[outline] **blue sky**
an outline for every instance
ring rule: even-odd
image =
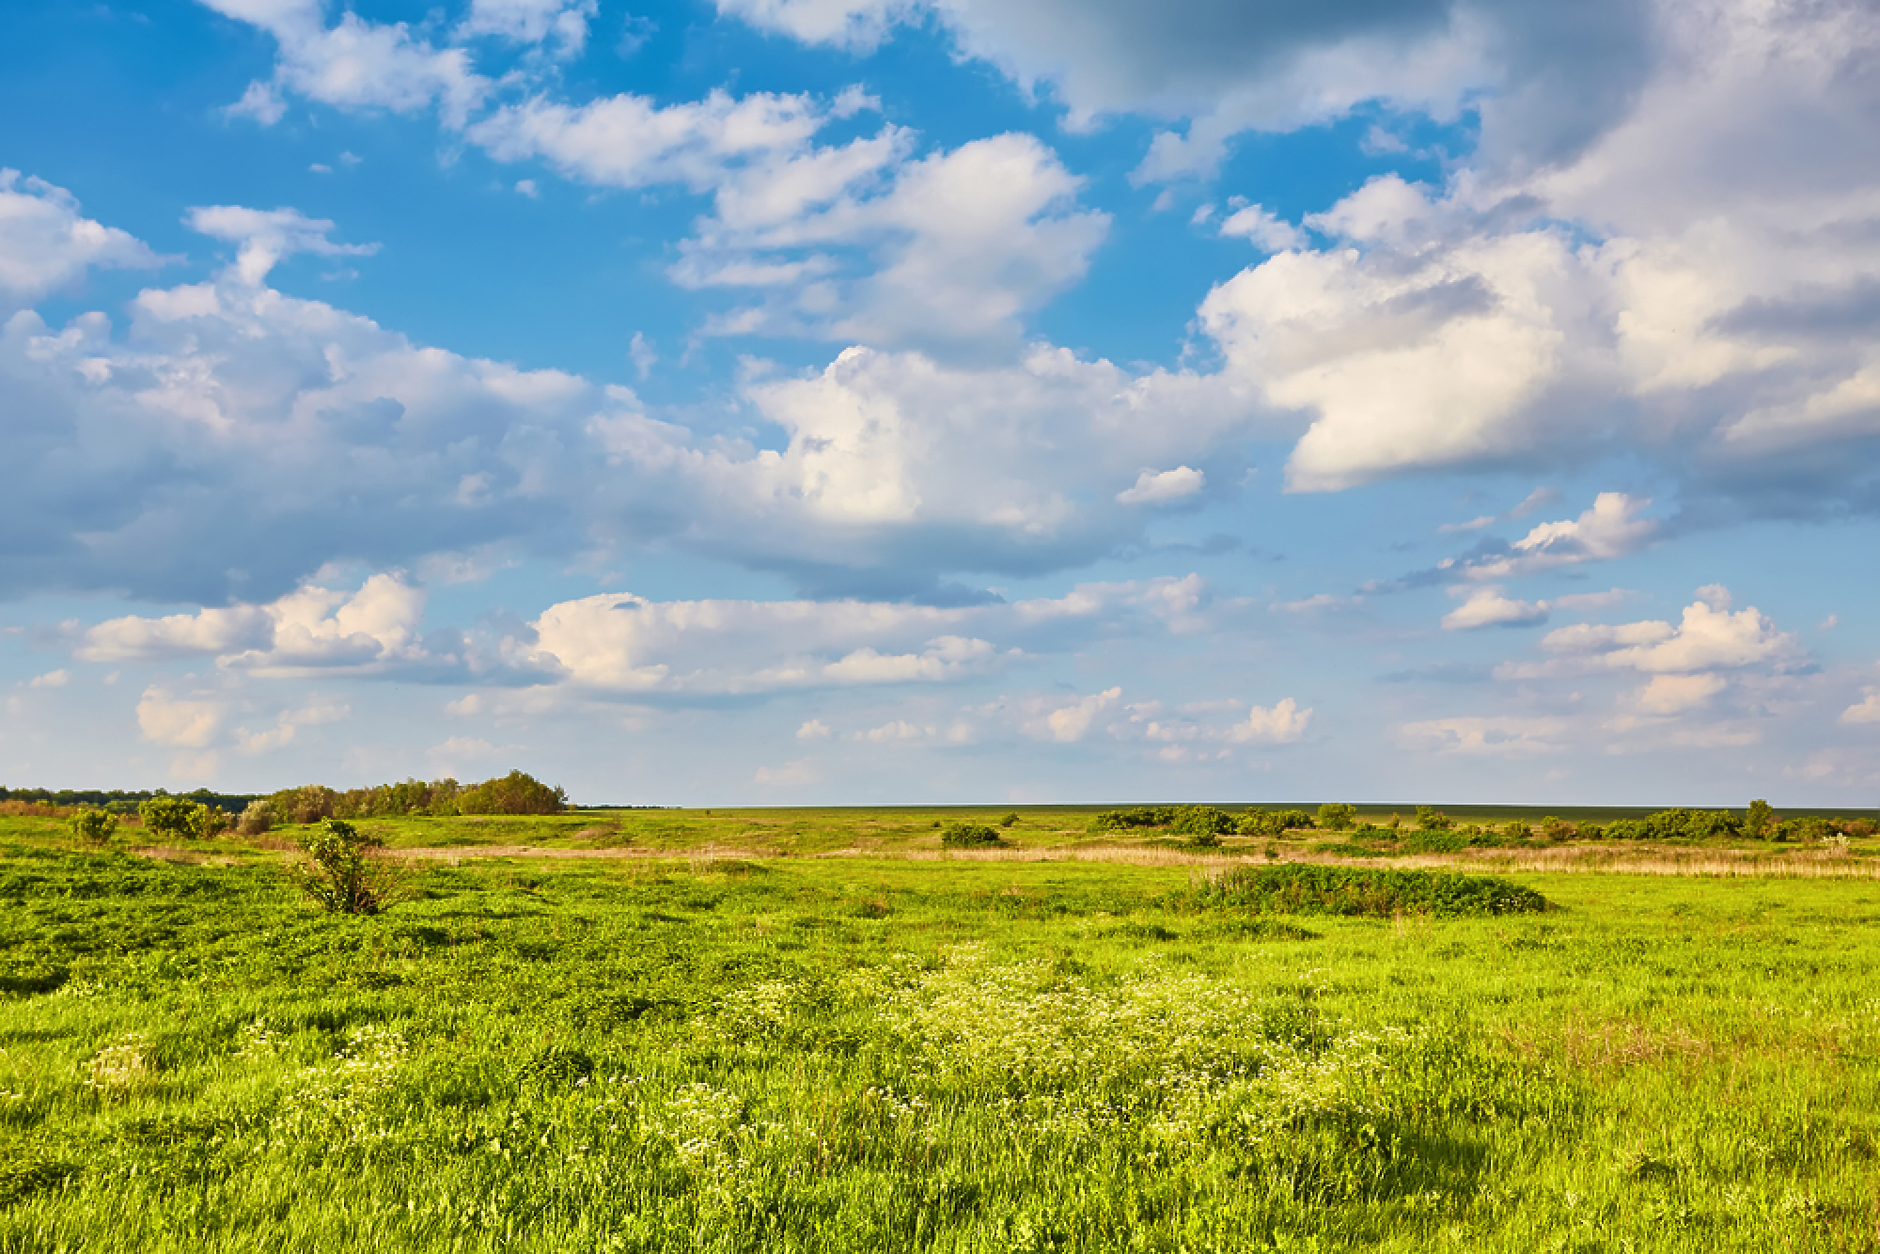
[[[23,0],[0,12],[0,688],[0,780],[13,785],[260,789],[530,769],[584,801],[667,804],[1325,798],[1558,803],[1880,805],[1880,594],[1874,583],[1880,392],[1880,16],[1867,4],[1750,0],[1340,0],[1311,6],[1144,0],[469,0],[448,4],[214,0],[79,5]]]

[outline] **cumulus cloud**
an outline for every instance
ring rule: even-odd
[[[1563,747],[1562,736],[1568,725],[1559,718],[1489,717],[1461,717],[1410,722],[1395,726],[1391,732],[1399,744],[1412,751],[1476,756],[1521,757],[1554,752]]]
[[[472,0],[470,12],[456,30],[459,37],[493,37],[524,45],[550,44],[558,56],[577,56],[585,45],[589,24],[598,10],[598,0]]]
[[[1442,618],[1441,626],[1445,631],[1468,630],[1489,627],[1513,627],[1533,625],[1547,621],[1548,613],[1545,603],[1534,603],[1504,597],[1499,588],[1451,588],[1451,595],[1467,596],[1465,603]]]
[[[215,698],[190,695],[178,696],[161,687],[153,685],[144,691],[136,708],[137,721],[143,737],[155,744],[183,748],[203,748],[212,743],[227,712],[226,702]]]
[[[222,667],[267,673],[336,668],[365,669],[421,656],[416,640],[424,605],[423,593],[396,575],[372,575],[356,592],[346,593],[308,585],[269,605],[214,608],[159,618],[125,616],[89,628],[74,653],[81,660],[110,663],[213,656]]]
[[[1121,687],[1113,687],[1104,691],[1068,701],[1057,701],[1047,698],[1035,698],[1026,703],[1029,712],[1021,724],[1023,732],[1033,738],[1060,743],[1075,743],[1086,737],[1100,715],[1115,707],[1121,695]]]
[[[1115,500],[1124,505],[1148,505],[1163,504],[1193,496],[1205,487],[1205,474],[1185,465],[1171,470],[1159,472],[1144,469],[1133,486],[1117,494]]]
[[[1266,252],[1275,253],[1301,248],[1308,243],[1308,238],[1303,231],[1278,217],[1271,211],[1259,205],[1246,205],[1223,220],[1218,229],[1220,236],[1245,238]]]
[[[1864,691],[1863,699],[1843,710],[1837,721],[1845,725],[1857,725],[1875,723],[1880,723],[1880,688],[1869,688]]]
[[[1755,668],[1775,673],[1790,673],[1812,666],[1812,661],[1793,634],[1779,631],[1771,620],[1753,606],[1731,613],[1725,600],[1712,591],[1713,601],[1699,600],[1685,608],[1678,626],[1662,621],[1644,621],[1613,626],[1583,625],[1557,629],[1542,639],[1542,647],[1560,658],[1593,667],[1637,671],[1653,674],[1687,674]]]
[[[333,242],[329,237],[336,227],[331,220],[311,219],[288,207],[267,211],[238,206],[227,205],[192,208],[186,220],[188,226],[202,234],[240,244],[240,251],[232,273],[247,284],[260,284],[272,268],[287,257],[301,252],[324,256],[362,256],[377,253],[378,244],[348,245]]]
[[[1296,743],[1304,738],[1314,712],[1312,708],[1301,709],[1292,697],[1281,699],[1271,709],[1255,706],[1250,710],[1247,718],[1228,729],[1227,738],[1232,742],[1274,745]]]
[[[79,202],[67,191],[35,177],[22,177],[18,170],[0,168],[0,316],[78,281],[91,266],[142,268],[158,266],[160,259],[141,241],[127,233],[83,217]]]
[[[348,9],[329,27],[320,0],[201,0],[225,16],[251,24],[274,38],[279,52],[273,78],[253,83],[231,110],[271,126],[285,114],[283,96],[289,92],[320,103],[351,109],[380,109],[407,113],[437,105],[447,120],[458,126],[489,89],[491,83],[473,71],[467,51],[460,48],[438,48],[404,22],[389,24],[367,21]],[[484,8],[514,16],[525,4],[509,0]]]

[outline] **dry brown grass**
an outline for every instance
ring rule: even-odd
[[[1709,1057],[1719,1052],[1716,1045],[1680,1029],[1655,1029],[1629,1019],[1591,1020],[1572,1015],[1555,1028],[1506,1027],[1496,1033],[1510,1050],[1529,1061],[1546,1061],[1580,1070],[1611,1072],[1670,1059],[1693,1059]]]

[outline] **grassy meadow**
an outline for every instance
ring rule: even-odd
[[[1880,846],[1611,848],[1560,843],[1412,854],[1397,836],[1241,838],[1201,851],[1149,834],[1092,834],[1089,810],[1020,809],[1001,850],[943,851],[937,825],[1006,811],[582,811],[553,817],[361,820],[385,840],[402,899],[377,917],[322,914],[286,875],[296,829],[154,849],[85,850],[54,819],[0,818],[0,1251],[1121,1251],[1880,1251]],[[1384,917],[1278,912],[1211,884],[1214,876],[1294,864],[1496,873],[1545,898],[1546,911],[1475,916],[1406,910]]]

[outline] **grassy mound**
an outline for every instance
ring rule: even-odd
[[[1237,868],[1197,890],[1201,905],[1250,909],[1256,912],[1388,917],[1402,913],[1467,916],[1537,913],[1551,908],[1540,894],[1501,878],[1415,871],[1385,870],[1294,863],[1278,866]]]

